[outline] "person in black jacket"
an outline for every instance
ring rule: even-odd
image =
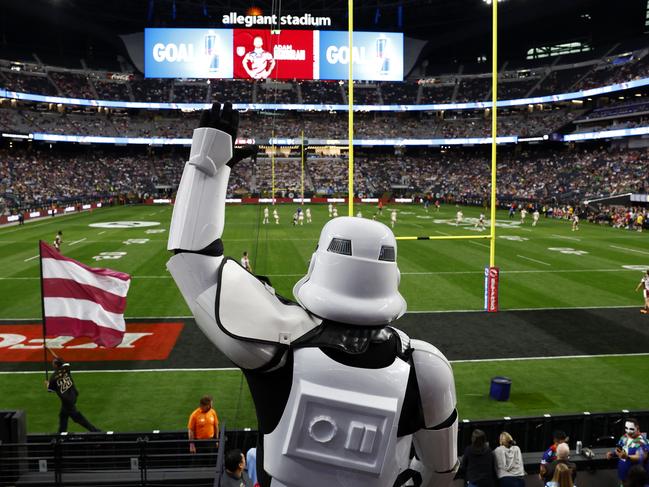
[[[495,487],[495,465],[493,453],[490,448],[486,438],[486,434],[481,430],[477,429],[472,432],[472,441],[471,445],[467,447],[462,458],[460,468],[457,476],[464,479],[467,483],[469,487]]]
[[[55,356],[53,363],[54,373],[46,383],[48,392],[55,392],[61,400],[61,408],[59,414],[59,433],[66,432],[68,425],[68,419],[71,418],[77,423],[92,432],[97,432],[101,431],[88,421],[76,407],[76,401],[79,393],[76,388],[70,372],[70,364],[65,362],[59,357]]]

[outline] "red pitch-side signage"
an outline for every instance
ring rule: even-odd
[[[499,267],[485,267],[485,301],[484,305],[487,312],[498,312],[498,299],[499,277]]]
[[[183,323],[128,323],[122,342],[114,348],[106,348],[100,347],[85,337],[75,338],[67,336],[55,336],[47,338],[47,346],[66,360],[74,362],[163,360],[167,359],[177,340],[183,328]],[[42,324],[0,325],[0,362],[38,362],[43,360]]]
[[[268,30],[258,29],[233,29],[233,70],[235,78],[250,79],[314,79],[314,53],[313,49],[314,39],[313,31],[297,30],[282,30],[281,35],[273,34]]]

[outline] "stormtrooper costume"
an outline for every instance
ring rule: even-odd
[[[257,460],[261,487],[390,487],[403,485],[411,478],[415,485],[442,487],[450,483],[457,468],[457,415],[453,373],[447,360],[433,345],[409,338],[390,324],[405,313],[406,303],[398,291],[400,275],[396,262],[397,244],[390,228],[376,221],[346,217],[336,218],[325,224],[306,275],[293,288],[297,303],[276,294],[267,280],[246,272],[236,260],[224,256],[222,241],[226,190],[231,167],[252,152],[232,149],[238,125],[238,113],[228,104],[214,104],[211,111],[204,112],[198,129],[194,130],[189,161],[185,165],[174,208],[167,248],[176,254],[166,264],[200,327],[209,340],[244,372],[256,407],[260,437]],[[417,457],[411,459],[412,444]]]

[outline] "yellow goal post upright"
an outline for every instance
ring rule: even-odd
[[[497,99],[498,77],[497,51],[498,43],[498,0],[491,0],[492,12],[492,100],[491,113],[492,117],[491,136],[491,184],[490,207],[490,233],[485,235],[411,236],[400,236],[395,238],[399,240],[469,240],[486,239],[490,240],[489,265],[485,269],[485,310],[495,313],[498,309],[498,292],[499,270],[495,265],[496,223],[497,141]],[[354,184],[353,116],[353,0],[348,0],[348,34],[349,52],[348,79],[348,186],[348,215],[353,217]]]

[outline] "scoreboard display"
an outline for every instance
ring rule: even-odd
[[[347,79],[350,56],[353,62],[353,76],[355,80],[403,81],[403,33],[354,32],[351,56],[346,31],[286,30],[277,32],[261,29],[188,29],[150,28],[145,30],[145,76],[149,78],[212,78],[337,80]]]

